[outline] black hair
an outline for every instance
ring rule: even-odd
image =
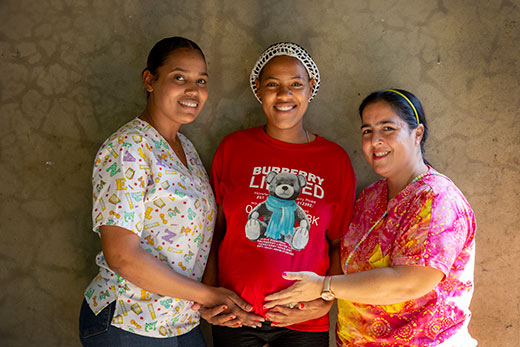
[[[379,102],[386,102],[400,118],[406,122],[411,129],[417,128],[418,126],[417,120],[413,109],[409,102],[399,94],[389,90],[382,90],[371,93],[363,100],[359,107],[359,111],[360,117],[362,117],[362,113],[366,106]],[[429,164],[424,158],[424,145],[429,133],[428,126],[422,105],[417,97],[408,91],[400,89],[392,89],[406,96],[410,101],[417,112],[417,115],[419,119],[419,123],[423,125],[424,131],[420,145],[424,163]]]
[[[205,62],[205,57],[200,47],[194,42],[188,39],[181,37],[175,36],[177,37],[171,37],[165,38],[157,42],[152,48],[149,53],[147,60],[147,65],[143,72],[147,70],[157,79],[158,77],[158,68],[163,65],[168,58],[175,50],[184,48],[193,49],[199,51]],[[147,98],[150,93],[146,91]]]

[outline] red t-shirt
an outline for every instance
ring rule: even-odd
[[[226,232],[218,251],[219,285],[233,290],[254,307],[254,314],[265,315],[263,307],[265,296],[288,287],[293,283],[282,278],[282,271],[311,271],[324,276],[329,268],[329,240],[337,240],[346,232],[352,215],[356,183],[355,176],[348,155],[342,147],[319,136],[312,142],[305,144],[291,144],[271,138],[263,130],[262,126],[230,133],[221,143],[213,160],[210,177],[215,191],[217,203],[222,205],[226,221]],[[328,314],[321,318],[293,325],[288,328],[301,331],[325,331],[329,329]]]

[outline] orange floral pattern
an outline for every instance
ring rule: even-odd
[[[457,335],[458,341],[462,335],[468,346],[476,345],[467,331],[467,326],[470,316],[469,305],[473,290],[474,244],[476,225],[474,213],[463,195],[451,181],[431,168],[429,173],[423,178],[409,185],[394,198],[387,202],[387,180],[380,180],[363,191],[356,202],[354,214],[349,230],[343,238],[341,254],[343,267],[350,253],[367,232],[388,209],[388,215],[373,230],[352,255],[347,268],[342,268],[345,273],[353,273],[395,265],[428,266],[442,271],[446,276],[434,289],[422,297],[393,305],[368,305],[342,300],[338,300],[337,346],[436,346]]]

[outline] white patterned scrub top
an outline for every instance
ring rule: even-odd
[[[178,135],[187,158],[188,167],[184,166],[169,145],[159,133],[145,121],[136,118],[122,127],[106,140],[97,153],[93,173],[93,230],[99,234],[101,225],[113,225],[128,229],[139,236],[141,247],[179,273],[200,282],[207,262],[216,215],[216,205],[206,171],[192,143],[180,133]],[[163,296],[144,290],[121,277],[109,268],[101,251],[97,256],[96,262],[100,269],[98,274],[89,285],[84,296],[95,315],[112,302],[116,301],[112,325],[137,334],[153,337],[167,337],[181,335],[188,332],[199,324],[199,313],[191,310],[192,302],[177,298]]]

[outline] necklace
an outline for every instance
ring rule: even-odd
[[[310,143],[311,142],[309,132],[305,129],[304,128],[306,139],[306,143]],[[265,124],[263,128],[264,129],[264,133],[271,137],[275,138],[276,140],[277,138],[270,135],[269,134],[267,130],[267,126]]]
[[[383,214],[372,226],[365,234],[350,253],[349,254],[345,263],[344,269],[347,271],[347,268],[350,261],[353,255],[374,229],[388,214],[389,209],[387,209]],[[429,175],[433,175],[442,176],[448,179],[449,181],[449,178],[442,174],[435,172],[427,172],[425,173],[420,175],[414,178],[407,186],[408,186]]]

